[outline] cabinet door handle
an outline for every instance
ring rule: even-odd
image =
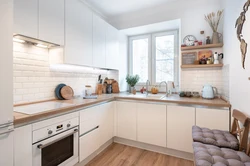
[[[99,126],[94,127],[96,128],[91,129],[88,131],[79,136],[80,137],[81,137],[99,128]]]

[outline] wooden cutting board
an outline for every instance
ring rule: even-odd
[[[73,98],[74,94],[74,93],[73,89],[69,86],[64,86],[61,90],[60,92],[62,97],[67,100],[69,100]]]

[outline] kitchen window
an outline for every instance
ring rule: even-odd
[[[129,38],[129,48],[130,58],[129,67],[130,71],[129,73],[134,75],[138,74],[140,77],[139,85],[145,84],[148,79],[153,84],[157,84],[163,81],[173,81],[178,84],[178,54],[178,31],[176,30],[174,31],[169,31],[165,32],[148,34],[148,35],[133,36]]]

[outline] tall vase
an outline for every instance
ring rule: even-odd
[[[220,43],[219,38],[219,33],[217,32],[213,32],[212,40],[212,44],[216,44]]]

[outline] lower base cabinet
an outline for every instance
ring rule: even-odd
[[[137,132],[136,126],[137,120],[137,103],[129,102],[124,102],[118,101],[116,102],[117,116],[117,125],[116,127],[117,131],[117,135],[118,137],[136,141],[138,139],[136,138]]]
[[[164,147],[166,147],[166,136],[167,132],[166,125],[166,105],[149,104],[139,103],[137,105],[137,141],[154,145]]]
[[[100,105],[100,108],[98,116],[99,116],[99,120],[100,130],[100,145],[102,145],[106,143],[108,141],[113,138],[114,134],[114,102],[110,102],[105,104]]]
[[[24,126],[17,128],[15,128],[14,135],[14,166],[32,166],[32,155],[33,157],[32,150],[32,126],[30,125],[26,125],[28,126]]]
[[[99,128],[96,128],[91,131],[80,137],[79,146],[79,160],[80,162],[87,158],[89,156],[93,153],[100,147],[99,140],[100,135]]]
[[[228,110],[218,109],[197,108],[196,108],[196,125],[201,127],[205,127],[205,128],[222,130],[229,131],[230,121],[229,117],[231,116],[229,111]]]
[[[195,125],[195,108],[191,107],[173,106],[167,106],[167,147],[171,149],[192,153],[193,152],[192,145],[193,140],[192,139],[192,126]]]

